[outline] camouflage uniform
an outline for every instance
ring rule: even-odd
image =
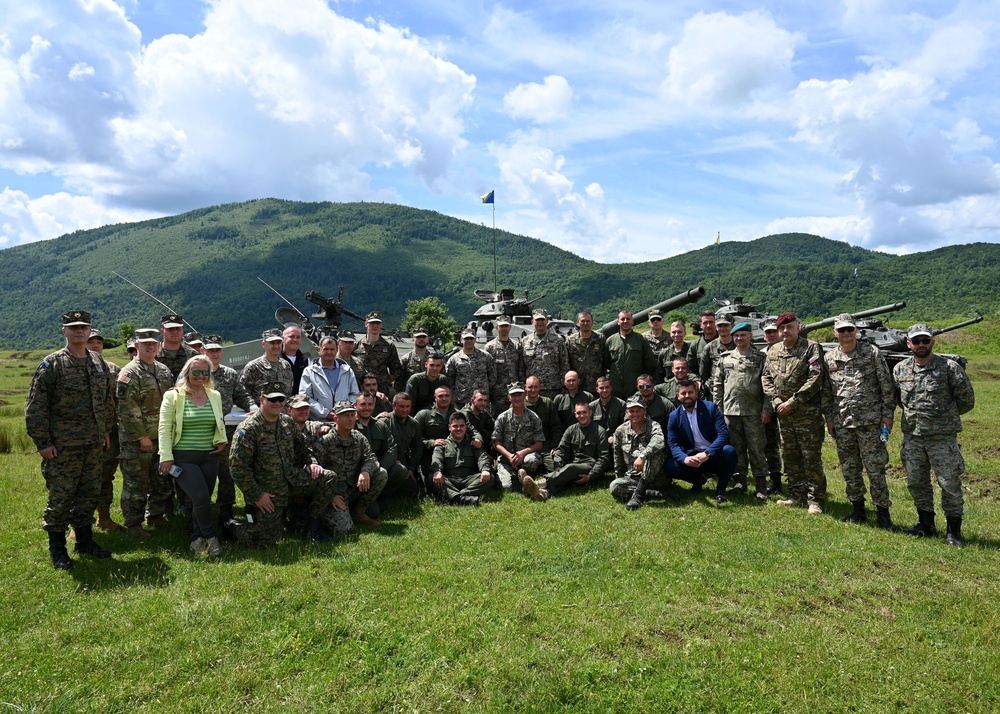
[[[608,432],[596,422],[592,421],[584,430],[578,422],[565,431],[555,454],[554,460],[559,467],[555,472],[545,478],[545,488],[552,494],[558,492],[584,475],[589,475],[591,483],[605,477],[611,466],[610,448],[608,442]]]
[[[757,492],[766,494],[768,471],[765,453],[766,443],[765,425],[761,421],[762,414],[774,417],[772,407],[764,395],[761,379],[765,362],[765,354],[751,347],[745,355],[734,349],[722,355],[717,363],[712,384],[713,400],[722,411],[729,431],[730,443],[737,453],[736,481],[746,488],[749,471],[752,467]]]
[[[710,343],[719,337],[708,340],[702,335],[690,345],[687,356],[691,374],[696,376],[701,374],[701,358]]]
[[[322,517],[330,507],[339,478],[335,472],[326,469],[318,478],[313,478],[305,467],[318,461],[311,453],[306,435],[287,414],[279,414],[276,422],[268,423],[262,412],[258,411],[245,419],[236,430],[231,446],[230,455],[232,475],[244,496],[245,504],[255,504],[267,493],[271,494],[274,511],[266,514],[258,508],[253,508],[253,522],[233,526],[234,535],[243,546],[255,548],[265,548],[275,545],[281,533],[285,514],[292,499],[304,499],[308,501],[309,516],[314,519]]]
[[[619,332],[608,337],[605,343],[605,363],[608,367],[614,396],[625,399],[636,392],[636,381],[641,374],[655,374],[657,361],[648,342],[635,331],[623,338]]]
[[[542,337],[534,333],[523,338],[521,344],[524,357],[524,379],[531,376],[536,376],[541,382],[541,395],[551,398],[559,393],[564,376],[569,369],[569,364],[566,343],[552,331],[548,330]]]
[[[553,406],[560,420],[561,434],[577,423],[575,416],[575,407],[577,404],[584,403],[588,404],[595,399],[595,395],[580,388],[575,396],[567,393],[558,394],[553,400]]]
[[[616,430],[627,418],[624,401],[612,395],[607,406],[602,405],[599,398],[589,403],[593,410],[593,416],[592,420],[602,426],[608,434],[613,435]]]
[[[354,428],[366,438],[379,464],[379,470],[385,473],[386,485],[381,491],[386,491],[391,483],[391,487],[386,495],[398,489],[405,484],[407,476],[406,469],[397,463],[397,446],[390,425],[384,420],[378,419],[373,416],[366,426],[359,417]],[[377,475],[372,473],[373,480]]]
[[[97,507],[110,507],[113,501],[114,483],[114,476],[119,467],[120,443],[117,416],[117,390],[113,387],[122,368],[111,361],[105,360],[112,378],[113,410],[114,417],[109,427],[110,445],[108,449],[103,452],[101,479],[101,489]]]
[[[378,380],[378,388],[380,392],[389,395],[395,380],[402,372],[402,368],[396,347],[381,335],[375,342],[369,342],[366,336],[357,341],[354,355],[360,359],[364,367],[364,371],[375,374]],[[358,381],[360,386],[362,380],[359,376]]]
[[[426,364],[427,358],[432,352],[428,348],[422,355],[413,350],[400,359],[401,372],[394,385],[397,392],[404,391],[407,383],[409,379],[412,375],[426,371]]]
[[[845,353],[837,346],[824,354],[827,375],[823,391],[823,405],[827,420],[833,425],[838,456],[846,484],[846,494],[851,503],[864,502],[866,492],[863,469],[868,472],[872,501],[877,507],[890,508],[891,502],[884,471],[889,459],[887,447],[879,438],[882,419],[892,419],[895,406],[895,388],[884,357],[879,349],[872,345],[859,342],[851,353]]]
[[[675,348],[672,342],[669,342],[657,356],[658,364],[655,376],[658,383],[662,383],[669,379],[673,379],[672,365],[675,358],[679,357],[687,360],[691,351],[692,343],[688,342],[684,342],[682,347],[679,351]]]
[[[458,406],[464,406],[470,401],[475,390],[480,389],[489,393],[490,387],[495,381],[495,368],[493,358],[483,350],[475,349],[472,354],[467,354],[463,351],[459,351],[448,360],[444,372],[454,385],[453,401]]]
[[[815,503],[822,507],[826,492],[826,481],[821,458],[821,450],[824,434],[821,391],[824,375],[823,349],[819,344],[800,336],[793,347],[787,349],[782,342],[771,345],[767,352],[762,380],[764,392],[775,410],[783,401],[792,400],[792,413],[779,417],[782,456],[787,474],[789,499],[801,503]]]
[[[460,444],[449,436],[444,445],[435,447],[432,456],[432,473],[441,472],[444,478],[444,483],[440,492],[443,500],[448,503],[457,496],[482,496],[492,485],[491,481],[482,482],[481,472],[490,470],[490,459],[483,449],[474,447],[467,435]]]
[[[327,512],[327,523],[336,533],[345,533],[353,529],[353,523],[350,518],[350,511],[354,509],[365,512],[381,493],[386,484],[387,477],[384,470],[380,468],[376,457],[367,439],[357,430],[352,430],[347,439],[341,439],[336,430],[332,430],[319,441],[314,450],[320,464],[337,474],[335,481],[334,495],[341,495],[349,506],[347,511],[335,511],[331,508]],[[369,473],[369,490],[362,493],[357,487],[359,477],[362,472]]]
[[[192,348],[182,343],[180,349],[176,350],[168,350],[162,347],[158,351],[155,358],[156,361],[166,366],[172,375],[174,380],[178,378],[187,360],[199,353]]]
[[[735,349],[735,340],[732,339],[728,344],[722,344],[721,336],[708,344],[704,351],[699,356],[699,370],[698,375],[702,383],[708,385],[712,385],[713,374],[715,367],[721,356],[730,352]]]
[[[105,437],[112,425],[114,416],[113,383],[108,364],[101,355],[88,351],[83,359],[73,356],[66,347],[45,357],[34,374],[25,405],[25,420],[27,433],[39,451],[55,445],[58,453],[54,459],[43,459],[41,466],[48,493],[47,503],[43,516],[43,529],[51,533],[65,534],[66,527],[91,528],[101,489],[101,470]]]
[[[352,354],[349,360],[345,360],[341,357],[338,356],[338,359],[348,364],[354,374],[357,383],[360,387],[363,381],[363,377],[366,372],[365,366],[362,360],[356,355]]]
[[[425,409],[434,408],[434,391],[442,385],[453,389],[453,382],[442,372],[432,384],[425,371],[414,375],[409,379],[405,391],[412,397],[412,413],[416,414]]]
[[[911,357],[896,365],[893,371],[899,403],[902,409],[902,423],[903,441],[901,457],[907,473],[907,486],[918,510],[934,513],[933,487],[930,476],[932,468],[941,488],[942,509],[946,517],[959,518],[963,515],[964,504],[961,475],[966,468],[956,436],[962,429],[960,415],[968,412],[974,407],[975,397],[972,385],[964,369],[956,362],[934,354],[929,364],[921,366]]]
[[[604,348],[605,340],[604,335],[598,332],[593,332],[590,338],[584,340],[578,331],[566,339],[566,345],[569,362],[569,368],[579,374],[581,389],[591,391],[596,389],[596,379],[607,374]]]
[[[121,507],[126,527],[141,525],[145,517],[163,516],[170,504],[173,492],[173,483],[171,478],[159,472],[157,452],[159,413],[163,394],[174,386],[175,379],[167,367],[158,362],[148,365],[136,358],[121,369],[117,383],[119,430],[121,446],[121,468],[123,480]],[[151,452],[141,452],[139,441],[145,437],[151,438],[153,446]]]
[[[235,370],[225,365],[221,365],[218,369],[213,372],[212,377],[215,388],[221,395],[223,416],[229,414],[234,406],[238,406],[241,410],[249,412],[253,405],[248,394],[240,382],[239,375]],[[229,449],[219,454],[218,487],[217,491],[216,502],[223,516],[228,516],[236,502],[236,493],[235,484],[232,477],[229,459]],[[226,425],[227,440],[231,443],[235,432],[235,426]]]
[[[284,384],[286,398],[294,394],[291,390],[293,378],[293,372],[290,363],[279,357],[278,361],[272,362],[264,354],[245,365],[240,376],[239,383],[255,406],[259,405],[261,395],[266,385],[278,382]]]
[[[655,357],[659,360],[660,355],[672,342],[671,338],[668,331],[662,331],[659,337],[654,336],[650,330],[642,334],[649,344]]]
[[[630,422],[626,421],[617,428],[614,434],[613,446],[615,477],[610,486],[611,495],[620,502],[627,502],[637,487],[640,478],[645,479],[646,486],[651,489],[664,489],[670,484],[663,469],[665,457],[665,441],[663,431],[656,422],[646,418],[638,433],[633,431]],[[634,461],[641,456],[646,460],[641,474],[634,471]]]
[[[508,409],[497,417],[492,435],[492,441],[500,444],[512,453],[545,441],[545,436],[541,419],[530,409],[526,408],[522,416],[516,416],[512,409]],[[519,483],[515,469],[505,456],[499,456],[496,465],[498,478],[502,489],[509,490]],[[541,454],[534,452],[525,457],[522,466],[529,475],[535,475],[540,471],[542,464]]]
[[[499,337],[487,342],[483,349],[488,354],[494,358],[494,380],[490,387],[491,413],[496,416],[506,410],[509,405],[507,394],[507,388],[509,384],[520,380],[524,370],[524,361],[520,343],[517,339],[509,339],[503,342]]]

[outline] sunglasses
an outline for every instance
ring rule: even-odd
[[[916,337],[910,339],[910,342],[915,345],[927,345],[932,342],[932,338],[928,337]]]
[[[206,369],[202,370],[196,369],[191,369],[190,375],[196,377],[200,376],[207,377],[211,376],[211,370]]]
[[[852,327],[848,326],[846,327],[838,328],[835,332],[842,333],[851,333],[855,332],[855,327]]]
[[[278,397],[265,397],[265,400],[271,403],[283,403],[287,400],[285,396],[280,396]]]
[[[649,383],[642,383],[638,385],[639,388],[644,389],[648,389],[653,387],[653,384]]]

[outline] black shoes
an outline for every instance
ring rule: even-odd
[[[867,514],[865,506],[865,502],[862,500],[860,501],[852,501],[853,509],[852,513],[841,519],[842,522],[859,524],[867,521]]]

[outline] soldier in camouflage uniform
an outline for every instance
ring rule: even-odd
[[[669,333],[663,330],[663,318],[662,311],[657,309],[649,311],[647,318],[650,329],[642,335],[649,343],[655,357],[659,360],[659,355],[669,346],[671,341]]]
[[[424,409],[432,408],[434,404],[434,393],[439,387],[444,386],[453,389],[453,383],[446,375],[442,374],[444,367],[443,355],[438,351],[428,356],[425,364],[427,371],[412,375],[406,384],[406,391],[411,397],[413,401],[412,411],[417,414]]]
[[[401,358],[401,373],[394,386],[397,393],[404,391],[409,378],[415,374],[426,371],[426,360],[431,352],[428,348],[429,334],[428,329],[422,326],[413,330],[412,337],[414,346],[412,351]]]
[[[279,329],[264,330],[262,337],[263,355],[251,361],[245,365],[240,376],[240,384],[254,404],[258,404],[264,388],[267,384],[282,383],[290,393],[293,380],[293,372],[290,363],[280,357],[283,342],[282,333]],[[291,394],[286,394],[286,399]]]
[[[574,405],[575,423],[565,431],[556,452],[554,460],[558,468],[550,475],[538,480],[526,475],[522,480],[522,489],[533,501],[545,501],[552,495],[570,485],[582,486],[604,477],[610,468],[610,451],[607,432],[598,424],[593,421],[593,411],[589,403],[581,402]]]
[[[337,357],[351,368],[353,372],[358,386],[362,384],[363,378],[366,372],[363,361],[357,356],[354,353],[356,346],[356,337],[353,331],[349,330],[341,330],[338,335],[338,352]]]
[[[766,443],[765,448],[765,456],[767,460],[770,480],[769,487],[769,494],[781,494],[782,465],[780,453],[780,439],[778,421],[775,415],[765,426]],[[764,322],[763,329],[766,346],[761,349],[765,357],[769,346],[781,341],[776,324],[776,318],[769,318]]]
[[[593,411],[593,421],[597,423],[607,432],[609,443],[612,443],[614,433],[617,429],[627,418],[624,401],[613,395],[610,377],[605,376],[597,379],[598,398],[589,403]]]
[[[392,387],[396,379],[402,372],[402,368],[396,347],[381,336],[382,322],[381,312],[373,311],[366,316],[367,335],[359,341],[355,349],[357,355],[363,363],[365,372],[371,372],[377,376],[379,391],[387,395],[391,394]]]
[[[709,393],[711,389],[714,367],[723,354],[730,352],[735,348],[735,343],[731,334],[733,323],[731,318],[726,315],[718,314],[715,321],[718,332],[718,337],[707,345],[699,355],[699,376],[702,384],[709,385]]]
[[[160,407],[164,393],[174,386],[175,379],[168,368],[154,359],[159,346],[156,329],[136,330],[138,356],[121,369],[117,382],[118,417],[121,448],[121,468],[123,479],[121,506],[127,535],[134,538],[146,539],[151,536],[143,527],[144,518],[150,526],[162,527],[167,525],[165,514],[170,505],[173,491],[172,479],[158,470],[158,428]]]
[[[488,391],[495,378],[495,368],[493,358],[486,352],[476,348],[476,336],[474,330],[466,329],[462,332],[462,349],[449,359],[445,368],[445,374],[454,386],[453,398],[457,407],[461,408],[468,404],[475,390],[479,389]]]
[[[771,346],[767,352],[762,380],[765,395],[770,401],[779,418],[782,455],[788,479],[788,499],[778,501],[778,505],[803,507],[807,502],[809,514],[821,514],[826,492],[826,480],[822,465],[821,450],[824,433],[821,392],[825,375],[822,346],[799,335],[800,323],[793,313],[783,313],[776,322],[782,341]]]
[[[335,428],[321,439],[315,449],[320,463],[338,474],[334,507],[326,513],[336,533],[350,532],[356,524],[378,527],[380,523],[365,513],[385,487],[387,478],[366,438],[354,428],[357,420],[357,413],[354,405],[345,401],[334,406]]]
[[[603,334],[593,331],[594,320],[592,314],[588,311],[584,311],[578,314],[577,324],[579,331],[567,338],[566,343],[570,369],[579,374],[581,387],[588,392],[596,390],[597,378],[607,375],[607,369],[604,347],[605,339]]]
[[[156,361],[166,366],[176,380],[188,359],[199,353],[195,349],[183,343],[184,325],[183,318],[176,314],[163,315],[161,324],[162,344],[155,357]]]
[[[564,341],[553,332],[547,330],[548,314],[545,310],[537,309],[532,313],[534,329],[532,334],[522,339],[522,352],[524,356],[524,378],[532,376],[538,377],[542,384],[541,394],[551,399],[560,391],[564,374],[569,370],[568,354]]]
[[[442,503],[466,506],[479,506],[481,496],[492,486],[489,456],[480,448],[474,447],[468,434],[467,416],[462,412],[453,412],[449,418],[449,436],[441,446],[435,446],[432,458],[432,485],[440,496]]]
[[[701,375],[700,361],[701,363],[701,356],[710,343],[718,338],[718,331],[715,322],[715,311],[707,310],[700,313],[699,318],[699,324],[701,331],[701,335],[691,346],[687,356],[690,365],[690,369],[693,374],[697,375]]]
[[[490,398],[491,412],[494,417],[506,410],[508,406],[507,395],[507,385],[520,380],[524,370],[524,364],[520,341],[509,337],[511,326],[510,318],[502,315],[496,319],[498,337],[488,342],[483,349],[494,359],[494,380],[490,387]]]
[[[904,532],[911,535],[927,537],[935,535],[933,486],[930,477],[932,468],[941,488],[941,501],[947,524],[947,544],[961,547],[964,543],[961,532],[964,504],[961,478],[966,466],[956,436],[962,430],[961,415],[970,411],[975,405],[974,389],[965,371],[957,362],[933,354],[933,333],[927,325],[917,324],[908,330],[908,345],[913,355],[895,366],[893,371],[899,403],[902,409],[902,424],[903,441],[901,456],[907,475],[907,486],[917,508],[919,523]]]
[[[463,409],[468,421],[468,431],[473,431],[485,437],[482,447],[491,461],[495,460],[496,455],[492,448],[491,438],[495,425],[495,420],[489,410],[489,394],[485,390],[477,389],[473,394],[468,406]]]
[[[722,411],[729,431],[730,442],[737,454],[737,462],[734,491],[746,491],[748,487],[748,474],[751,467],[755,478],[756,497],[765,502],[768,496],[768,472],[765,451],[766,440],[765,425],[771,421],[773,414],[770,402],[765,398],[761,381],[765,360],[765,355],[752,346],[752,327],[744,321],[733,326],[732,333],[735,343],[735,349],[722,355],[717,363],[712,384],[713,400]]]
[[[113,401],[114,416],[109,428],[110,446],[104,450],[101,478],[101,491],[97,506],[98,527],[107,531],[116,531],[121,530],[122,526],[114,521],[110,514],[110,508],[113,500],[114,484],[114,476],[119,466],[120,441],[118,432],[116,390],[111,390],[115,397]],[[104,346],[104,339],[99,331],[92,329],[87,344],[87,349],[103,356]],[[113,362],[105,360],[113,382],[116,381],[121,368]]]
[[[887,436],[892,427],[895,404],[895,389],[887,364],[880,350],[872,344],[858,342],[854,318],[848,314],[841,314],[835,319],[834,327],[838,346],[824,353],[827,375],[823,391],[823,404],[828,431],[835,440],[842,472],[845,478],[847,495],[853,506],[853,512],[842,520],[859,524],[866,521],[864,471],[868,472],[872,501],[877,509],[879,527],[890,531],[895,530],[890,517],[891,502],[885,472],[889,457],[886,444],[880,439],[880,428],[885,427]]]
[[[647,418],[643,400],[639,395],[634,395],[626,401],[627,421],[617,428],[613,437],[613,451],[615,478],[610,485],[611,494],[617,500],[625,504],[628,510],[635,510],[641,507],[645,500],[663,497],[669,484],[663,469],[665,454],[665,441],[663,432],[659,424]]]
[[[248,515],[246,524],[231,519],[226,525],[240,544],[252,548],[268,548],[276,543],[282,532],[285,516],[291,501],[303,499],[308,502],[307,538],[325,542],[333,539],[323,525],[322,519],[331,507],[336,508],[338,488],[344,481],[338,474],[319,465],[302,430],[284,410],[288,386],[280,382],[263,385],[259,409],[244,420],[236,430],[230,451],[231,468],[234,479],[244,496]]]
[[[516,382],[508,385],[508,396],[511,406],[496,419],[492,436],[493,448],[498,455],[496,464],[497,474],[501,489],[506,492],[511,491],[524,475],[535,475],[542,469],[543,461],[541,456],[545,435],[539,416],[525,406],[525,388],[522,383]]]
[[[113,381],[106,361],[100,355],[87,350],[86,346],[90,331],[90,313],[77,309],[62,315],[62,331],[66,338],[66,347],[45,357],[35,372],[25,404],[26,431],[42,458],[41,470],[49,493],[43,517],[43,529],[48,533],[50,557],[54,568],[67,570],[74,567],[66,548],[66,528],[71,525],[76,531],[76,552],[102,558],[110,557],[110,553],[95,543],[92,536],[93,514],[100,496],[103,450],[110,445],[109,430],[113,421]]]

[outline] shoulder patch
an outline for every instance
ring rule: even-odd
[[[40,369],[44,369],[49,367],[49,362],[46,360],[44,358],[40,364]]]
[[[128,373],[123,370],[119,373],[117,381],[124,384],[130,384],[131,378]]]
[[[240,436],[241,437],[245,435],[245,431],[243,428],[239,428],[235,433],[236,436]]]

